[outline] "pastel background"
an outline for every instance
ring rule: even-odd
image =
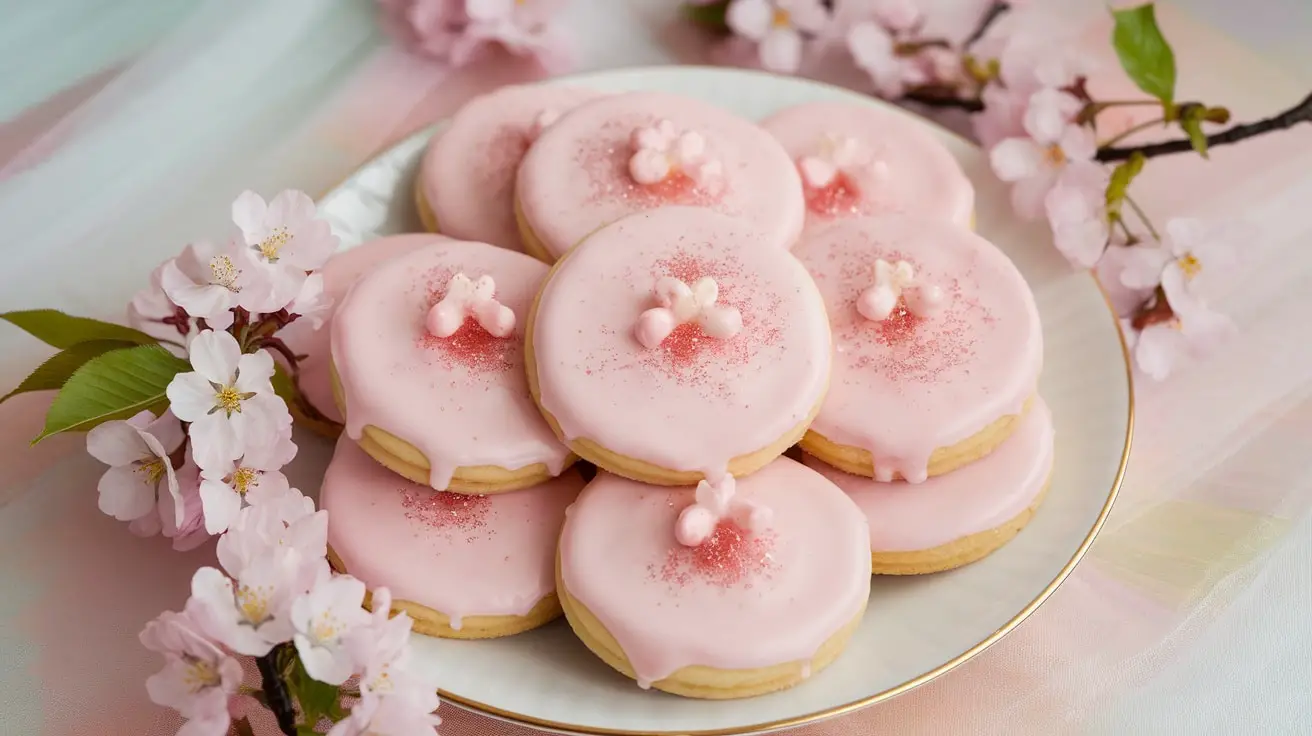
[[[1251,227],[1241,265],[1214,300],[1242,329],[1223,353],[1162,385],[1139,384],[1134,455],[1120,500],[1092,552],[1053,597],[1011,635],[975,659],[924,687],[858,714],[790,732],[795,736],[888,733],[1291,733],[1312,731],[1312,455],[1312,194],[1312,125],[1214,152],[1210,163],[1186,156],[1155,162],[1141,180],[1141,202],[1156,214],[1238,219]],[[325,191],[387,143],[447,114],[471,95],[536,74],[524,64],[505,59],[450,74],[387,48],[365,0],[118,0],[48,0],[0,7],[0,135],[1,311],[42,305],[115,320],[152,267],[189,239],[219,230],[230,199],[242,189]],[[144,621],[185,601],[190,573],[213,558],[213,547],[177,554],[161,539],[138,540],[95,507],[94,488],[102,467],[84,453],[80,437],[59,437],[29,450],[49,397],[26,395],[0,408],[0,731],[15,734],[172,734],[180,722],[147,700],[143,683],[159,663],[135,638]],[[1262,117],[1300,100],[1312,85],[1312,5],[1304,0],[1192,0],[1160,8],[1159,17],[1179,56],[1182,96],[1228,105],[1239,120]],[[579,70],[703,61],[707,39],[677,23],[673,0],[575,0],[567,13]],[[49,351],[14,329],[0,331],[0,387],[14,384]],[[447,736],[531,733],[444,706]],[[309,483],[305,468],[327,457],[328,444],[302,435],[292,480]],[[1105,13],[1098,2],[1049,0],[1071,22]],[[1106,89],[1127,85],[1109,65],[1096,81]],[[980,0],[928,0],[943,9],[979,7]],[[1089,30],[1091,49],[1104,44],[1106,25]]]

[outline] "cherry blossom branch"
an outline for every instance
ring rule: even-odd
[[[1236,125],[1218,133],[1207,136],[1205,140],[1209,149],[1215,146],[1235,143],[1260,135],[1290,128],[1299,123],[1312,122],[1312,94],[1308,94],[1300,103],[1277,115],[1250,123]],[[1137,152],[1146,158],[1194,151],[1194,146],[1188,138],[1175,140],[1140,146],[1113,147],[1099,148],[1095,158],[1102,162],[1124,161]]]
[[[296,711],[279,665],[279,660],[290,645],[283,643],[272,648],[268,654],[255,658],[261,676],[263,688],[270,709],[274,714],[280,731],[288,736],[296,736]]]
[[[966,39],[963,43],[962,48],[968,48],[977,42],[985,35],[992,24],[1011,9],[1010,3],[995,0],[986,10],[975,29]]]
[[[976,98],[963,98],[955,95],[950,90],[934,87],[922,87],[907,93],[901,99],[905,101],[915,102],[928,107],[959,109],[972,113],[980,112],[985,108],[982,101]]]
[[[293,389],[293,400],[298,408],[307,418],[317,422],[340,426],[337,422],[328,417],[308,400],[300,384],[299,361],[306,356],[297,356],[282,339],[272,336],[260,338],[255,344],[255,348],[266,348],[280,355],[287,364]]]

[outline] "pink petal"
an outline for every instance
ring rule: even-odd
[[[1029,99],[1023,122],[1024,128],[1030,136],[1043,143],[1053,143],[1059,141],[1072,119],[1084,105],[1071,95],[1055,89],[1046,88],[1034,93]]]
[[[728,7],[726,15],[726,22],[730,29],[738,35],[757,41],[763,40],[770,29],[774,8],[768,0],[734,0]]]
[[[1062,133],[1060,140],[1060,146],[1067,159],[1072,162],[1090,161],[1094,156],[1097,148],[1096,136],[1092,129],[1086,126],[1068,125]]]
[[[897,31],[905,31],[910,30],[922,20],[923,14],[920,6],[912,0],[880,0],[876,5],[874,10],[876,18],[885,26]]]
[[[1016,182],[1033,177],[1040,173],[1044,167],[1044,153],[1042,148],[1032,140],[1025,138],[1009,138],[998,143],[989,153],[990,163],[996,175],[1005,182]]]
[[[134,467],[125,465],[111,468],[105,472],[98,484],[98,506],[102,512],[121,521],[131,521],[142,517],[155,509],[155,490],[145,483],[145,476]]]
[[[183,421],[194,422],[204,418],[214,406],[214,391],[209,381],[197,372],[176,374],[166,389],[166,395],[169,399],[171,411]]]
[[[184,438],[184,433],[180,423],[170,411],[166,410],[157,419],[151,415],[150,423],[142,430],[153,436],[167,453],[172,453],[182,442]]]
[[[258,235],[262,234],[268,207],[262,198],[257,194],[251,191],[245,191],[232,202],[231,215],[233,221],[246,237],[246,242],[253,245],[259,241]]]
[[[1015,182],[1011,192],[1013,207],[1020,217],[1027,220],[1035,219],[1043,212],[1045,199],[1055,182],[1055,174],[1050,170],[1041,170],[1034,175]]]
[[[214,330],[206,330],[197,335],[188,347],[190,362],[197,373],[206,380],[223,385],[230,384],[241,357],[241,350],[235,338],[225,332]]]
[[[1154,379],[1160,381],[1166,379],[1179,360],[1181,353],[1185,346],[1182,332],[1169,324],[1161,323],[1148,326],[1139,335],[1134,354],[1137,365],[1142,371]]]
[[[1124,267],[1119,276],[1120,282],[1127,287],[1137,289],[1153,289],[1161,282],[1163,270],[1172,257],[1164,248],[1139,245],[1127,248],[1123,259]]]
[[[242,504],[241,496],[232,488],[221,481],[205,479],[201,482],[199,491],[204,511],[205,530],[212,535],[220,534],[227,530],[235,519]]]
[[[303,192],[296,190],[284,190],[274,197],[270,203],[265,218],[265,225],[270,228],[284,226],[290,229],[294,226],[314,218],[316,209],[313,200]]]
[[[484,21],[509,20],[515,8],[515,0],[465,0],[465,11],[473,21]]]
[[[253,353],[241,355],[237,361],[235,371],[237,378],[235,384],[236,389],[243,393],[251,392],[272,393],[271,378],[274,372],[274,362],[271,354],[266,350],[261,349]]]
[[[760,43],[760,56],[763,67],[767,70],[783,73],[793,73],[800,67],[802,49],[802,38],[796,31],[790,28],[774,28],[769,31]]]
[[[781,0],[779,6],[788,12],[791,24],[798,29],[810,33],[819,33],[823,31],[829,20],[829,14],[824,5],[818,0]]]
[[[149,448],[141,437],[139,430],[127,421],[120,420],[103,423],[90,430],[87,435],[87,452],[101,462],[111,466],[123,466],[128,465],[150,454]]]
[[[191,423],[190,432],[194,461],[203,469],[223,466],[244,454],[244,438],[238,430],[244,425],[243,420],[236,418],[244,416],[245,406],[242,414],[233,414],[233,419],[229,419],[223,412],[209,413]]]
[[[893,40],[885,29],[873,22],[861,22],[852,26],[846,37],[846,45],[856,64],[869,73],[876,69],[885,70],[896,61],[893,52]]]
[[[975,135],[981,145],[987,149],[993,148],[1000,142],[1008,138],[1023,137],[1024,133],[1022,119],[1026,100],[1013,91],[998,85],[988,85],[981,94],[981,99],[985,106],[983,111],[970,117]]]

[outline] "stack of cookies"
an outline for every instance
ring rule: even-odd
[[[433,233],[389,237],[344,252],[324,270],[326,289],[337,300],[333,318],[296,348],[310,355],[301,375],[310,403],[346,426],[321,489],[334,565],[374,586],[386,586],[423,634],[483,639],[523,632],[564,614],[583,643],[606,663],[645,686],[699,699],[746,697],[793,686],[836,659],[867,609],[871,575],[932,573],[976,561],[1016,535],[1042,498],[1052,463],[1052,421],[1036,390],[1043,345],[1033,297],[1010,260],[971,230],[974,192],[951,155],[911,118],[872,105],[823,103],[794,107],[757,124],[700,101],[652,91],[609,95],[563,86],[509,87],[468,103],[431,142],[414,189],[422,221]]]

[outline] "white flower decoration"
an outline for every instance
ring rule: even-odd
[[[631,142],[634,152],[629,161],[629,172],[633,179],[640,184],[649,185],[659,183],[673,174],[682,172],[690,178],[700,187],[707,187],[717,181],[723,173],[722,164],[707,153],[705,137],[694,131],[678,131],[671,121],[662,119],[653,126],[637,128],[633,133]]]
[[[365,591],[364,583],[348,575],[338,575],[323,580],[306,594],[300,596],[292,603],[290,615],[295,632],[293,642],[308,674],[318,681],[338,686],[354,673],[355,667],[345,642],[348,634],[356,627],[369,623],[369,614],[362,608]]]
[[[87,437],[87,450],[93,457],[110,466],[98,482],[99,504],[101,511],[121,521],[134,521],[155,513],[161,483],[177,504],[175,523],[183,523],[179,483],[169,455],[181,445],[184,435],[182,427],[172,413],[167,411],[158,418],[149,411],[143,411],[127,420],[106,422],[90,430]]]
[[[718,286],[714,279],[708,276],[697,280],[691,287],[675,277],[663,277],[656,282],[654,290],[658,306],[644,311],[640,316],[635,329],[635,336],[644,347],[651,349],[658,347],[679,325],[690,322],[696,322],[708,336],[718,339],[727,339],[739,333],[742,327],[741,313],[735,308],[716,304],[718,297]]]
[[[732,476],[726,476],[722,481],[713,484],[705,480],[699,482],[695,492],[695,502],[682,510],[677,520],[675,534],[678,542],[686,546],[698,546],[709,538],[722,520],[731,519],[749,531],[756,532],[762,531],[768,527],[772,519],[772,510],[757,503],[735,498],[736,482]]]
[[[801,157],[798,161],[798,168],[806,185],[815,189],[824,189],[841,173],[851,174],[864,169],[871,169],[887,171],[887,165],[874,161],[872,154],[859,140],[853,137],[828,132],[822,139],[818,151],[814,154]]]
[[[431,308],[426,319],[426,326],[429,332],[439,338],[449,337],[459,330],[467,318],[472,318],[491,335],[502,338],[512,335],[516,322],[516,317],[513,311],[495,298],[496,285],[491,275],[484,275],[473,281],[463,273],[458,273],[449,280],[446,293],[442,300]]]
[[[235,339],[226,332],[207,330],[197,335],[188,346],[190,361],[195,371],[176,375],[166,390],[173,412],[178,418],[191,423],[190,434],[194,459],[203,470],[225,467],[229,462],[246,454],[248,448],[273,442],[291,423],[291,417],[283,401],[275,395],[270,381],[274,371],[273,358],[264,350],[243,355]]]
[[[875,283],[863,291],[857,301],[858,312],[867,319],[874,321],[883,321],[891,315],[900,299],[904,300],[909,311],[920,317],[929,317],[940,308],[944,299],[943,292],[938,286],[918,281],[911,264],[905,261],[898,261],[894,264],[878,258],[875,263]]]

